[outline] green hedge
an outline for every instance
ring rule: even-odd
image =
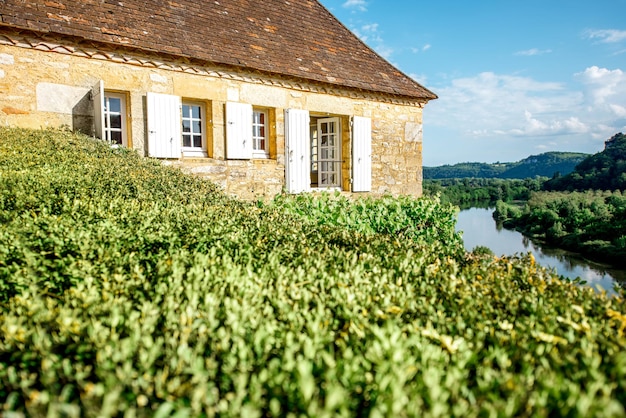
[[[339,196],[281,196],[272,202],[251,204],[228,198],[214,186],[135,155],[68,132],[0,129],[0,397],[6,416],[422,416],[623,416],[626,402],[626,311],[622,297],[612,297],[561,280],[536,266],[531,256],[503,259],[464,253],[453,226],[454,208],[429,199],[364,198],[353,202]]]

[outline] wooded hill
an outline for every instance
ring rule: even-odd
[[[620,132],[615,135],[605,142],[605,150],[590,156],[580,162],[572,172],[566,175],[555,177],[544,184],[543,189],[551,191],[579,191],[592,189],[597,190],[626,190],[626,136]]]
[[[571,173],[579,163],[583,161],[590,154],[567,152],[548,152],[542,154],[531,156],[518,162],[490,163],[469,162],[435,167],[424,167],[423,172],[424,179],[467,178],[487,178],[518,179],[533,178],[537,176],[544,177],[552,177]]]

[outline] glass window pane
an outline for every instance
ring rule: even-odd
[[[114,98],[110,97],[108,98],[109,106],[109,112],[112,112],[117,113],[121,112],[121,99],[119,98]]]
[[[264,113],[260,113],[260,122],[261,124],[265,124],[265,115]]]
[[[114,144],[122,145],[122,133],[119,131],[111,131],[110,133],[111,139],[111,143]]]
[[[190,114],[190,112],[189,105],[182,105],[182,117],[185,118],[189,118]]]
[[[201,122],[199,121],[194,121],[193,124],[193,132],[196,133],[200,133],[201,131]]]
[[[117,114],[119,115],[112,114],[111,116],[110,114],[110,120],[111,128],[115,128],[119,129],[122,127],[121,122],[122,124],[121,115]]]
[[[191,125],[189,120],[183,120],[182,123],[183,132],[187,133],[191,131]]]
[[[191,145],[191,135],[183,135],[183,146],[186,147],[190,147]]]
[[[193,118],[200,119],[201,117],[201,107],[197,105],[193,106],[192,107],[192,116]]]
[[[194,141],[193,146],[196,147],[201,148],[202,146],[202,139],[201,135],[194,135],[193,139]]]

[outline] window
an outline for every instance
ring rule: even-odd
[[[227,102],[225,107],[226,117],[226,157],[229,159],[251,159],[255,158],[264,159],[270,158],[272,143],[271,126],[275,117],[272,109],[266,109],[254,108],[250,104],[234,102]]]
[[[317,119],[316,130],[315,135],[311,137],[312,147],[312,174],[317,174],[317,187],[340,187],[341,183],[341,169],[342,165],[341,152],[341,139],[339,119],[338,117]]]
[[[117,93],[104,92],[104,105],[103,110],[104,120],[103,139],[110,143],[111,145],[124,146],[128,146],[126,138],[126,116],[125,95]]]
[[[92,87],[90,96],[93,106],[94,133],[96,137],[106,141],[113,146],[118,146],[131,147],[131,142],[127,128],[127,94],[123,92],[104,91],[104,81],[100,80]]]
[[[206,140],[205,129],[206,124],[204,123],[205,115],[204,105],[199,103],[183,102],[182,105],[182,150],[184,155],[206,156]]]
[[[346,139],[341,136],[346,134],[342,129],[342,124],[347,122],[348,118],[339,116],[331,117],[312,115],[306,110],[294,109],[285,109],[285,188],[288,193],[306,192],[316,188],[341,188],[344,173],[351,175],[353,181],[352,192],[367,192],[372,190],[372,165],[371,161],[372,147],[372,126],[370,117],[353,116],[349,125],[351,136],[345,144]],[[350,155],[342,155],[344,145],[349,145],[351,149]],[[351,159],[344,163],[345,157]],[[347,169],[352,165],[350,174]]]
[[[268,116],[266,111],[253,109],[252,126],[253,157],[260,158],[267,158],[269,154],[268,140],[267,131],[268,133],[267,124],[267,120]]]

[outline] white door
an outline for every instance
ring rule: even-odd
[[[341,168],[342,164],[341,155],[341,140],[339,118],[330,118],[318,119],[317,124],[317,132],[318,148],[317,152],[318,164],[318,187],[339,187],[341,184]]]

